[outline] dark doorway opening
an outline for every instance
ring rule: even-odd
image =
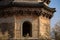
[[[23,31],[23,36],[26,37],[28,33],[29,35],[27,36],[32,37],[32,24],[30,22],[26,21],[23,23],[23,27],[22,31],[23,29],[22,33]]]

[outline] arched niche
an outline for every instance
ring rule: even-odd
[[[27,21],[26,20],[23,24],[22,31],[23,34],[22,34],[25,38],[27,36],[32,37],[32,26],[31,22]]]

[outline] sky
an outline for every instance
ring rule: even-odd
[[[52,26],[50,27],[54,27],[56,23],[56,22],[60,21],[60,0],[51,0],[49,7],[54,8],[56,8],[56,11],[53,15],[53,16],[50,21],[51,21],[50,25]]]

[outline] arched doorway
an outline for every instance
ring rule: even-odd
[[[24,37],[28,36],[26,35],[29,34],[29,37],[32,37],[32,25],[29,21],[25,21],[23,24],[22,31]]]

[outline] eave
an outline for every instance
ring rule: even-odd
[[[0,5],[0,8],[10,7],[14,6],[12,7],[36,7],[40,8],[38,7],[42,8],[41,7],[46,9],[52,12],[55,12],[56,11],[55,8],[51,8],[47,6],[42,2],[38,3],[40,2],[35,3],[31,3],[21,2],[11,2],[9,3],[4,5]]]

